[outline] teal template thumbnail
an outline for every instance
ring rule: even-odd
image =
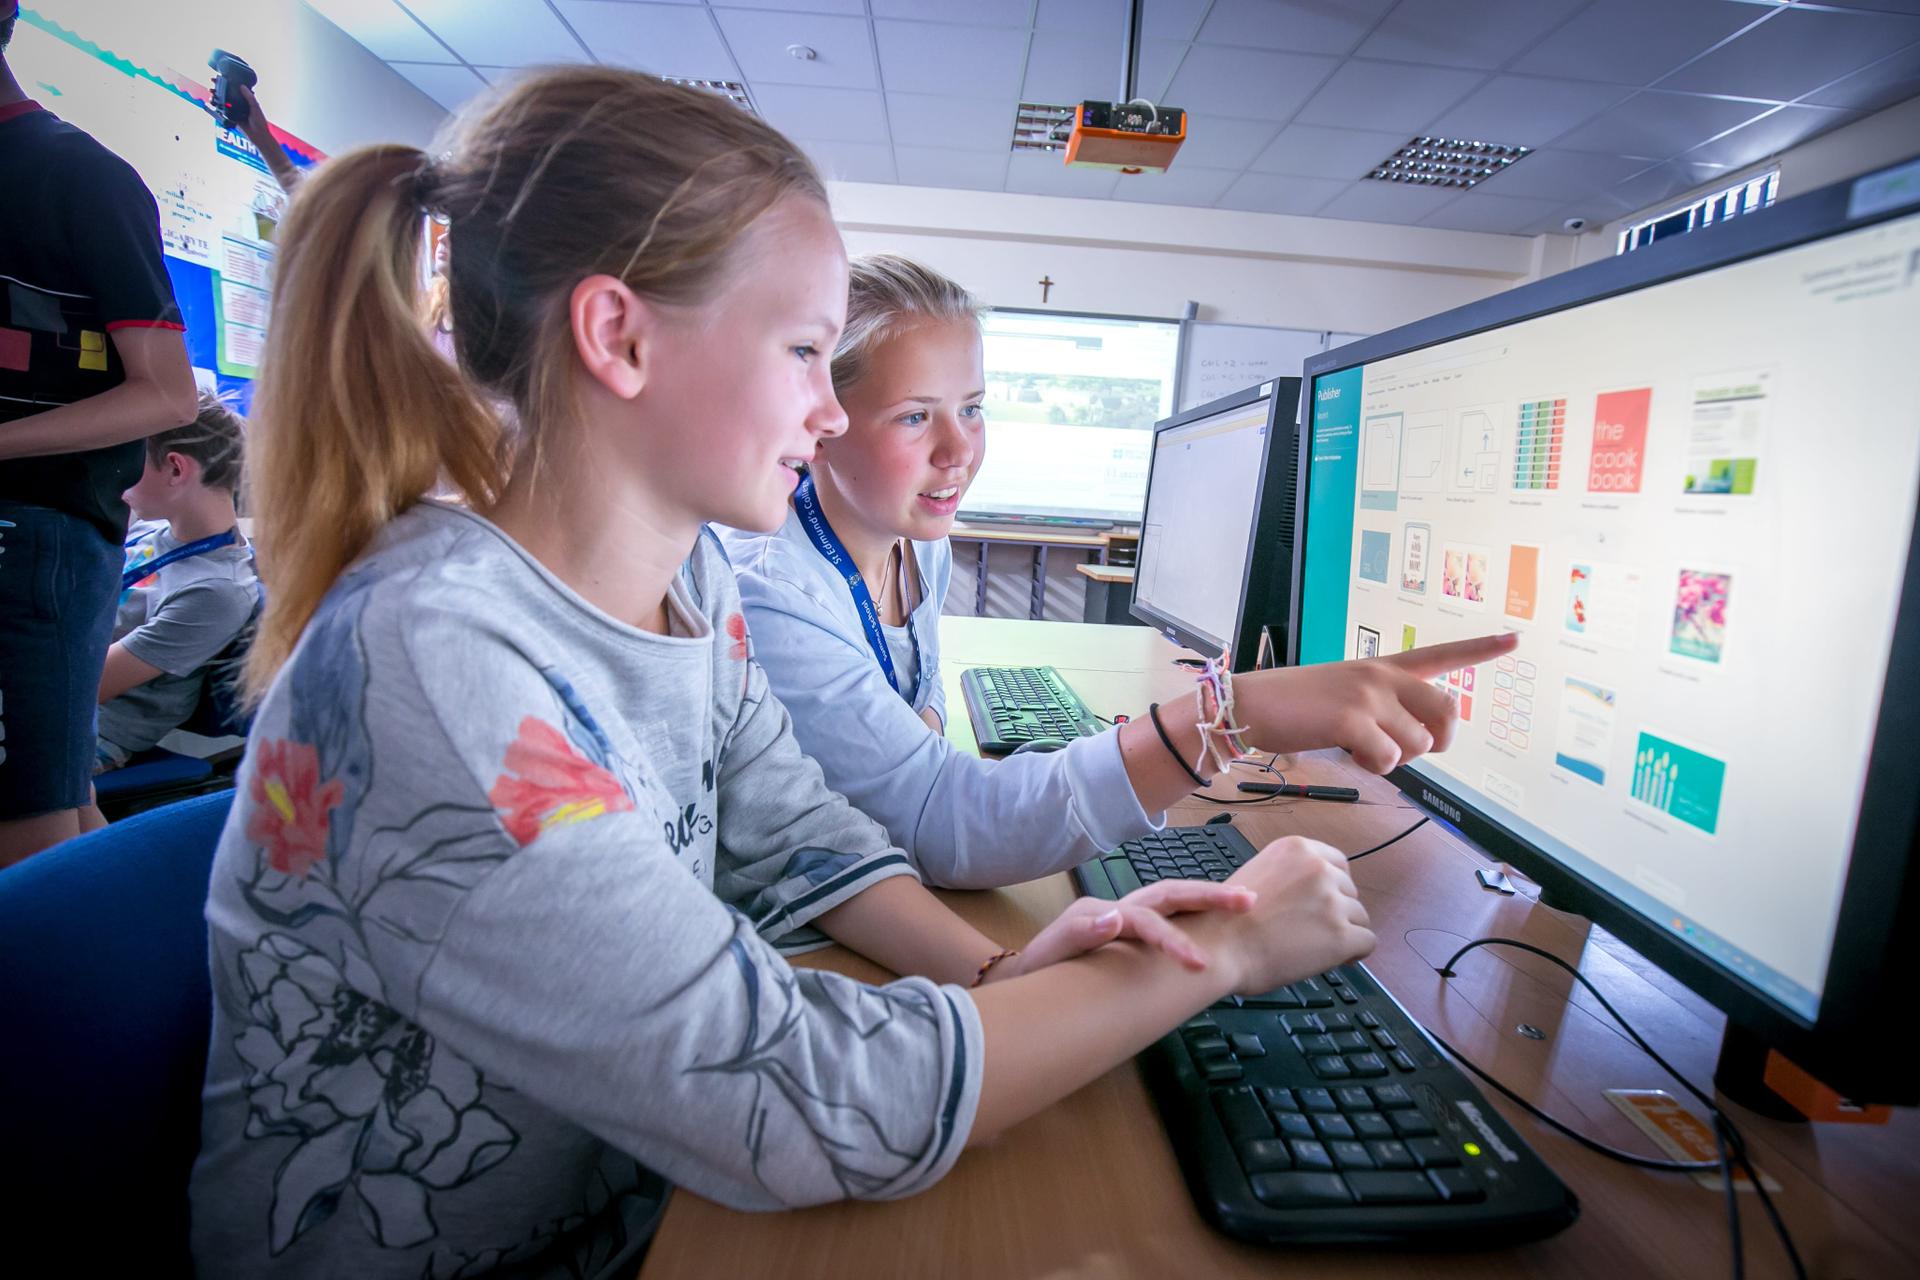
[[[1634,761],[1632,797],[1711,835],[1717,830],[1717,819],[1724,785],[1726,765],[1722,761],[1642,731],[1639,736]]]

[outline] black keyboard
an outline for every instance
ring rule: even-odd
[[[1259,996],[1229,997],[1143,1051],[1141,1064],[1197,1207],[1224,1234],[1255,1242],[1493,1246],[1540,1238],[1567,1227],[1578,1214],[1578,1200],[1361,964],[1355,963]],[[1256,851],[1232,826],[1167,829],[1076,868],[1075,879],[1086,894],[1111,899],[1166,877],[1223,880]]]
[[[1047,738],[1072,739],[1099,733],[1104,727],[1053,667],[975,667],[962,672],[963,695],[980,750],[1007,753],[1027,741]]]

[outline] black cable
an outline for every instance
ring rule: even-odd
[[[1675,1068],[1646,1041],[1577,967],[1541,947],[1514,939],[1494,937],[1474,940],[1463,945],[1436,971],[1444,978],[1455,977],[1454,964],[1469,951],[1487,945],[1510,946],[1540,957],[1563,969],[1585,988],[1637,1046],[1665,1072],[1706,1108],[1713,1121],[1716,1146],[1722,1157],[1719,1166],[1727,1194],[1736,1277],[1742,1273],[1743,1249],[1738,1227],[1737,1193],[1733,1185],[1733,1167],[1735,1163],[1746,1173],[1790,1261],[1797,1280],[1807,1280],[1803,1261],[1748,1155],[1743,1137],[1732,1121],[1711,1098]],[[1519,1101],[1507,1088],[1494,1084],[1504,1095]],[[1491,1079],[1474,1067],[1475,1074],[1493,1084]],[[1465,1063],[1458,1053],[1443,1044],[1449,1053]]]
[[[1293,797],[1278,795],[1261,796],[1250,799],[1220,799],[1210,795],[1202,795],[1196,792],[1196,798],[1218,805],[1244,805],[1257,804],[1270,805],[1278,801],[1299,799],[1301,797]],[[1269,774],[1279,779],[1280,783],[1284,785],[1286,781],[1285,774],[1273,767],[1280,753],[1275,751],[1266,763],[1252,762],[1252,766],[1257,772]]]
[[[1349,863],[1384,849],[1408,836],[1430,821],[1430,817],[1422,816],[1419,820],[1398,834],[1370,848],[1348,856]]]

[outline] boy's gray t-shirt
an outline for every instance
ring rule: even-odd
[[[672,635],[643,633],[595,610],[481,518],[425,503],[402,515],[328,595],[260,707],[211,879],[208,915],[216,1007],[192,1196],[195,1265],[202,1276],[626,1275],[652,1232],[667,1181],[746,1210],[912,1194],[944,1175],[965,1143],[977,1101],[983,1049],[978,1016],[966,991],[913,977],[878,987],[788,965],[775,948],[809,937],[805,923],[887,876],[913,873],[881,829],[827,789],[751,657],[733,577],[717,545],[704,537],[671,593]]]
[[[162,672],[98,708],[98,736],[122,758],[150,748],[193,715],[210,674],[207,668],[246,628],[258,604],[258,585],[249,546],[240,543],[204,552],[166,565],[125,592],[117,610],[113,638],[133,656]],[[133,551],[149,561],[170,553],[183,544],[162,527]]]

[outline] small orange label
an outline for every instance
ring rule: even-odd
[[[1712,1132],[1707,1123],[1681,1105],[1672,1095],[1663,1090],[1637,1090],[1614,1089],[1605,1091],[1605,1096],[1672,1159],[1693,1162],[1718,1162],[1719,1156]],[[1691,1176],[1703,1187],[1718,1190],[1723,1186],[1719,1171],[1697,1171]],[[1737,1190],[1751,1190],[1751,1185],[1743,1170],[1735,1168],[1734,1184]],[[1770,1176],[1761,1172],[1762,1185],[1770,1192],[1781,1190],[1779,1184]]]

